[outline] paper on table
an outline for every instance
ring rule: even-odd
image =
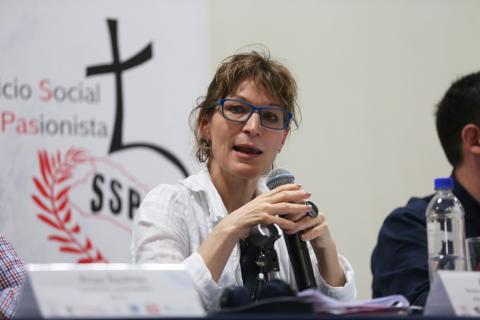
[[[313,303],[315,312],[317,313],[332,314],[347,314],[370,313],[408,313],[409,302],[403,295],[393,295],[369,300],[346,302],[339,301],[323,294],[317,290],[312,289],[308,289],[298,293],[298,296],[309,300]]]

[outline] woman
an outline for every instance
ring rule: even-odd
[[[208,89],[207,95],[197,108],[195,128],[198,160],[207,164],[203,170],[174,185],[161,185],[152,190],[145,198],[135,219],[133,231],[132,254],[135,263],[183,263],[191,274],[205,307],[210,310],[218,307],[218,300],[223,288],[233,285],[243,285],[239,242],[247,237],[252,227],[258,224],[265,226],[275,224],[288,233],[300,232],[301,239],[310,243],[311,258],[319,290],[337,299],[352,300],[356,293],[352,268],[346,259],[337,255],[336,247],[323,213],[314,218],[306,215],[312,208],[304,202],[311,196],[297,184],[285,184],[268,192],[262,178],[271,169],[277,155],[281,150],[290,131],[290,122],[294,118],[297,94],[296,83],[289,71],[281,64],[270,59],[267,54],[252,51],[231,56],[220,65]],[[284,240],[275,243],[280,265],[280,277],[291,284],[295,284]]]

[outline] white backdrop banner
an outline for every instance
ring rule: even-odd
[[[208,54],[207,2],[197,0],[73,1],[51,0],[4,0],[0,5],[0,137],[1,148],[0,169],[0,231],[13,243],[19,254],[27,262],[128,262],[132,220],[146,192],[160,183],[175,183],[196,169],[192,154],[193,138],[187,118],[197,99],[206,90]]]

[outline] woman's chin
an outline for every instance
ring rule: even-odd
[[[261,167],[253,165],[241,164],[239,164],[235,166],[234,171],[237,176],[247,179],[257,179],[268,172],[268,168]]]

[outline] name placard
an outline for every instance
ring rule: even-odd
[[[438,271],[435,277],[429,293],[424,311],[424,315],[445,315],[468,316],[480,317],[480,272]]]
[[[21,318],[31,318],[39,315],[45,318],[54,318],[77,317],[87,318],[164,317],[199,317],[204,316],[205,312],[189,275],[182,265],[164,264],[149,265],[109,264],[90,264],[86,265],[72,264],[29,264],[27,268],[27,279],[22,289],[19,306],[16,317]]]

